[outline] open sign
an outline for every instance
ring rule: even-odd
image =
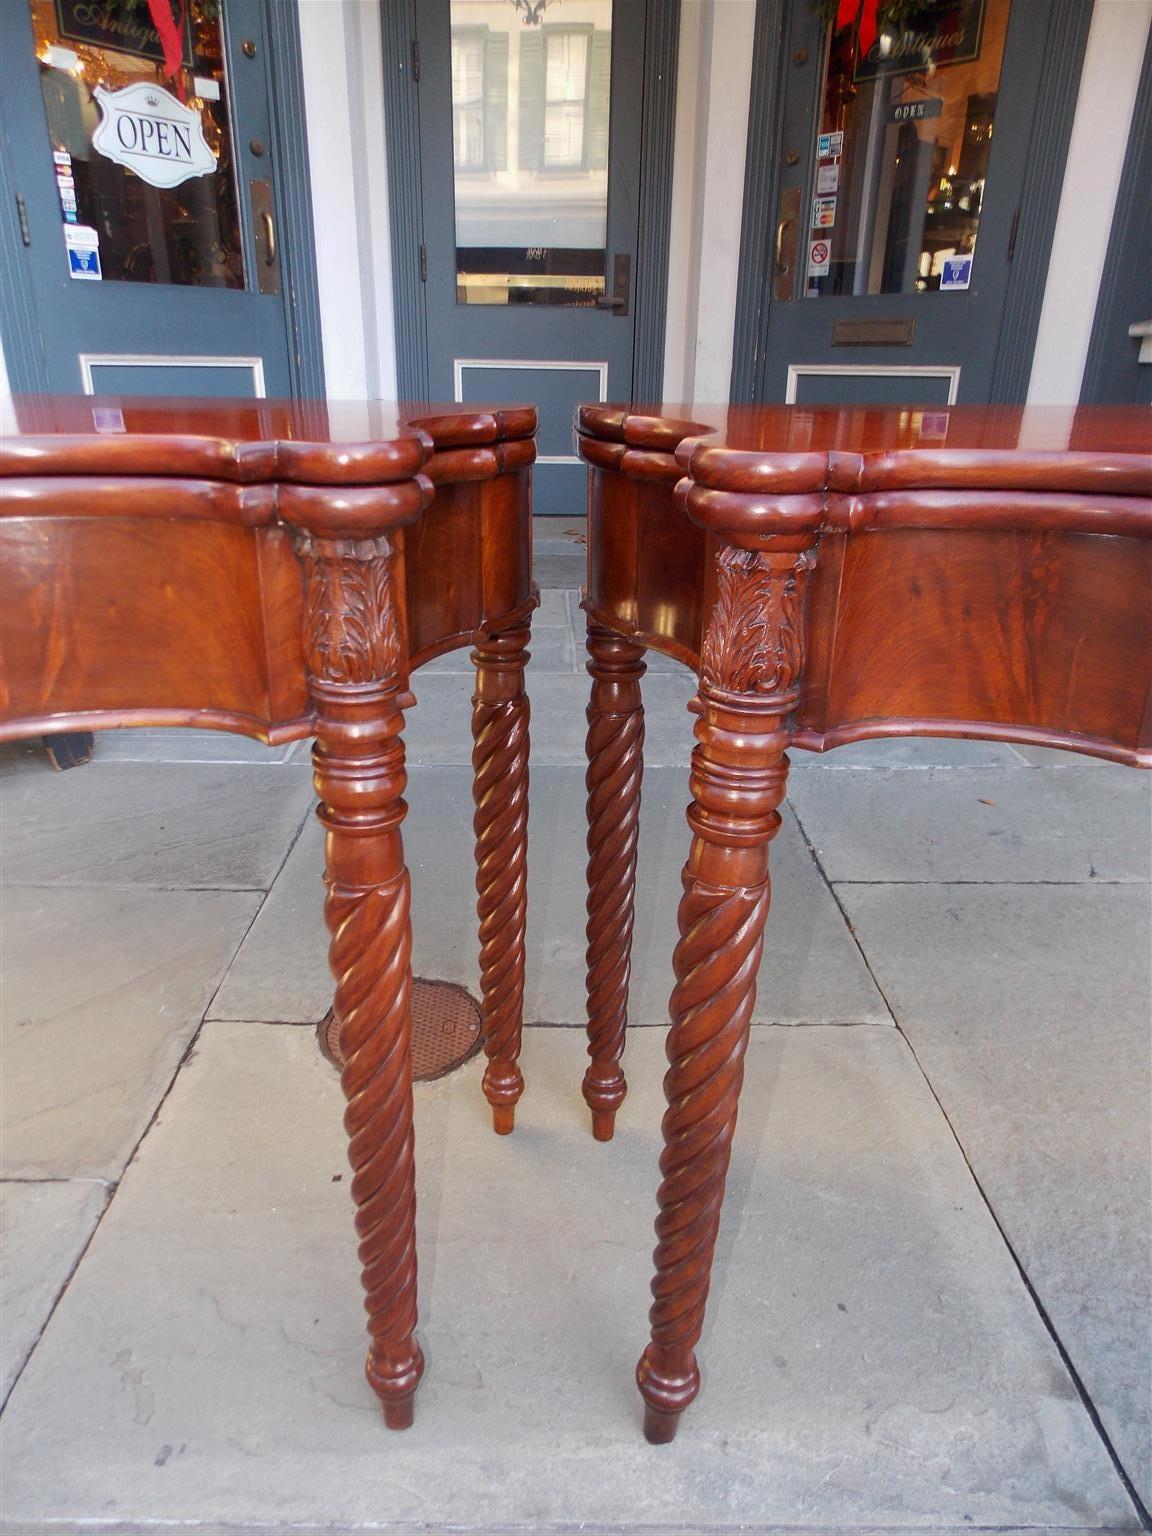
[[[157,86],[142,82],[112,92],[98,86],[94,94],[103,115],[92,141],[94,149],[116,163],[129,168],[145,182],[159,188],[172,188],[191,178],[215,172],[217,160],[205,141],[199,112],[183,105],[170,93]]]

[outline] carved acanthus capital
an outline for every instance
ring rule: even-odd
[[[799,680],[804,654],[803,612],[805,583],[815,560],[815,551],[768,552],[725,546],[717,559],[717,595],[702,647],[701,666],[703,682],[730,693],[774,694],[789,689]]]
[[[304,639],[306,664],[314,678],[337,684],[364,684],[399,677],[403,669],[403,649],[391,578],[391,545],[385,536],[365,540],[317,538],[304,533],[297,542],[305,579]]]

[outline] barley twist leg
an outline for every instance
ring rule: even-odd
[[[409,886],[400,829],[406,811],[402,710],[412,699],[402,691],[407,656],[393,595],[395,554],[387,536],[340,538],[303,531],[297,536],[305,591],[304,643],[316,720],[314,779],[325,836],[325,917],[330,935],[329,961],[335,980],[334,1014],[340,1022],[341,1072],[360,1257],[370,1340],[367,1374],[391,1429],[410,1426],[424,1360],[414,1334],[417,1319],[413,1107],[411,1083],[411,944]]]
[[[644,648],[591,621],[588,627],[588,671],[593,681],[587,716],[587,926],[587,1020],[589,1064],[581,1087],[591,1113],[595,1139],[611,1141],[616,1113],[628,1087],[620,1063],[625,1048],[643,755],[644,723],[640,684],[644,671]]]
[[[716,557],[714,606],[701,652],[701,673],[688,819],[693,835],[679,911],[665,1089],[668,1106],[664,1119],[650,1340],[636,1370],[645,1405],[645,1435],[657,1444],[674,1438],[681,1413],[695,1398],[701,1385],[695,1349],[701,1335],[737,1112],[769,898],[768,857],[786,787],[788,727],[800,695],[805,584],[815,554],[801,538],[763,547],[722,546]]]
[[[514,1128],[515,1107],[525,1087],[519,1064],[524,999],[530,710],[524,684],[529,626],[521,626],[481,637],[471,656],[477,673],[472,719],[475,818],[474,822],[484,1048],[489,1061],[482,1082],[497,1134],[509,1134]]]

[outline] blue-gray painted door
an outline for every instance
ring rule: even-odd
[[[430,390],[434,399],[536,403],[542,414],[533,504],[538,514],[574,516],[585,511],[585,475],[572,449],[572,417],[577,402],[631,397],[632,384],[642,91],[647,0],[421,0],[417,5],[421,174]]]
[[[100,7],[62,0],[3,0],[0,57],[6,178],[19,200],[23,240],[7,257],[23,263],[35,310],[50,391],[104,394],[290,395],[289,328],[277,243],[279,220],[271,136],[267,37],[259,0],[190,0],[172,5],[167,40],[146,0],[116,0]],[[9,359],[14,388],[27,385]]]
[[[891,11],[872,0],[847,8],[791,0],[784,71],[780,190],[774,231],[773,291],[763,338],[765,401],[804,404],[904,404],[927,407],[988,401],[1051,10],[1046,0],[917,0]]]

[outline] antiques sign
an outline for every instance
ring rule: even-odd
[[[859,58],[854,73],[856,82],[875,79],[883,76],[915,73],[938,67],[977,59],[980,55],[986,0],[915,0],[898,23],[881,21],[879,32]]]
[[[145,183],[168,190],[194,177],[215,172],[217,162],[203,135],[200,112],[187,107],[160,86],[139,82],[112,92],[99,85],[94,93],[103,117],[91,140],[94,148],[107,158],[134,171]]]
[[[115,50],[162,64],[165,60],[165,48],[152,16],[147,0],[55,0],[57,31],[60,39]],[[185,15],[183,30],[183,63],[190,69],[193,64],[190,31]]]

